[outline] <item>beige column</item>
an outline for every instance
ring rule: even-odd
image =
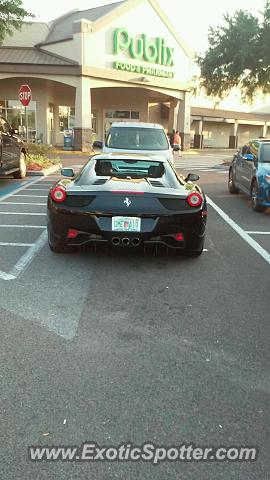
[[[59,109],[59,105],[54,105],[54,144],[62,146],[63,144],[63,135],[60,134],[60,128]]]
[[[196,120],[195,127],[194,144],[194,148],[198,148],[199,149],[203,148],[203,117],[201,120],[197,121]]]
[[[74,149],[79,150],[85,152],[91,150],[92,140],[91,110],[91,96],[90,79],[87,77],[78,77],[78,84],[76,88],[75,113],[74,140]]]
[[[177,121],[177,130],[179,130],[182,140],[182,149],[185,150],[190,148],[190,127],[191,119],[190,94],[189,92],[185,92],[184,95],[184,99],[180,101],[180,102]]]
[[[177,123],[179,108],[179,101],[180,100],[174,99],[170,101],[169,117],[168,128],[168,132],[171,133],[174,129],[176,132],[177,128]]]
[[[48,100],[48,96],[45,91],[44,94],[41,99],[37,99],[36,104],[36,119],[37,137],[41,142],[45,144],[49,143],[48,120],[49,109]]]
[[[236,119],[233,125],[232,123],[231,133],[229,139],[229,148],[237,148],[238,140],[238,123]]]
[[[263,126],[263,130],[262,135],[264,138],[268,136],[267,135],[268,126],[266,122],[265,123]]]

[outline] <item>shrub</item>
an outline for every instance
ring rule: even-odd
[[[55,148],[51,145],[46,144],[42,144],[27,142],[29,143],[25,143],[25,144],[27,155],[35,155],[39,156],[53,155],[57,154]]]
[[[26,157],[26,161],[27,169],[30,170],[41,170],[49,167],[53,165],[56,165],[60,163],[60,159],[59,157],[53,158],[49,158],[45,156],[41,155],[33,154],[28,154]]]

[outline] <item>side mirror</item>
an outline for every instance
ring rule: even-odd
[[[61,169],[61,175],[65,177],[73,178],[75,175],[74,170],[71,168],[65,168]]]
[[[103,142],[101,141],[95,141],[93,144],[93,148],[97,148],[102,149],[103,147]]]
[[[189,173],[187,177],[185,179],[186,182],[194,182],[199,180],[200,178],[200,176],[196,174],[190,173]]]
[[[180,146],[178,145],[174,145],[173,147],[173,151],[178,152],[180,150]]]
[[[255,157],[253,154],[248,153],[246,154],[245,155],[244,153],[243,158],[249,161],[254,161]]]

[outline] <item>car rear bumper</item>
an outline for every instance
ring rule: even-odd
[[[187,215],[173,215],[165,217],[148,218],[144,218],[142,223],[143,227],[141,232],[121,232],[111,231],[111,216],[81,215],[73,215],[55,214],[49,211],[48,214],[48,230],[50,242],[54,244],[61,244],[78,247],[94,244],[108,244],[113,247],[122,248],[137,248],[144,245],[157,244],[163,245],[172,249],[190,249],[196,251],[202,250],[205,234],[206,217],[202,211]],[[183,240],[176,239],[174,235],[178,233],[183,233]],[[70,230],[75,230],[75,238],[68,238]]]

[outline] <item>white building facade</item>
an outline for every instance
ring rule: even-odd
[[[74,149],[88,151],[93,140],[103,140],[113,120],[146,121],[161,123],[168,131],[179,130],[186,148],[190,143],[190,101],[189,84],[192,61],[192,54],[179,37],[155,0],[127,0],[119,3],[82,11],[72,11],[48,24],[40,23],[24,24],[21,31],[8,38],[0,48],[0,112],[15,126],[23,126],[27,122],[29,139],[63,146],[63,137],[65,129],[74,129]],[[21,84],[28,84],[32,91],[32,99],[26,113],[18,99],[18,91]]]

